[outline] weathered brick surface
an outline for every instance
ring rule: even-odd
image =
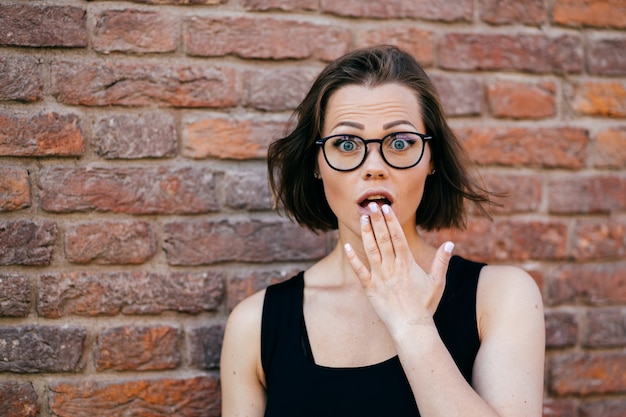
[[[82,8],[67,6],[46,6],[32,5],[21,2],[17,4],[0,4],[0,45],[10,45],[40,47],[87,47],[86,11]]]
[[[549,310],[546,314],[546,319],[545,323],[546,327],[546,348],[555,348],[570,347],[575,345],[578,339],[579,325],[576,317],[574,314],[567,312],[555,311],[551,312]]]
[[[466,230],[423,233],[436,247],[449,238],[456,242],[455,253],[474,260],[523,267],[537,283],[546,303],[546,386],[543,417],[616,417],[625,415],[626,281],[626,59],[626,4],[621,0],[378,0],[86,0],[40,1],[0,0],[0,395],[0,417],[219,416],[219,365],[224,325],[232,309],[247,296],[298,273],[335,246],[337,233],[307,233],[276,212],[269,188],[265,160],[270,143],[293,127],[292,113],[325,63],[349,50],[378,43],[396,44],[417,57],[438,90],[450,125],[460,139],[488,189],[507,194],[492,208],[493,222],[470,205]]]
[[[266,120],[225,118],[219,117],[214,117],[190,120],[185,124],[182,141],[182,154],[187,157],[195,158],[248,159],[266,157],[267,149],[271,142],[281,136],[285,128],[284,120],[278,121]]]
[[[496,117],[502,118],[525,119],[537,119],[551,117],[556,114],[556,87],[554,83],[548,82],[537,84],[522,83],[510,81],[498,81],[490,84],[487,88],[487,98],[491,112]]]
[[[0,327],[0,372],[28,373],[43,372],[77,372],[83,368],[83,346],[85,342],[86,332],[85,328],[68,326],[61,327],[41,326]]]
[[[549,389],[559,395],[576,393],[583,396],[597,394],[623,393],[626,389],[626,375],[623,371],[626,364],[626,354],[619,352],[575,353],[561,356],[552,360],[548,369],[550,374]]]
[[[96,153],[104,159],[133,159],[174,157],[177,150],[177,140],[175,120],[172,115],[162,112],[151,112],[147,114],[115,114],[104,116],[97,121],[93,141]]]
[[[103,166],[90,168],[56,167],[41,170],[41,206],[43,210],[60,213],[95,210],[100,211],[110,211],[118,213],[147,214],[204,213],[217,210],[220,206],[216,192],[217,183],[221,174],[197,167],[168,168],[167,166],[151,167],[112,168]]]
[[[137,264],[144,263],[156,253],[156,240],[150,224],[146,222],[134,221],[136,222],[110,222],[84,223],[73,226],[65,232],[65,251],[66,257],[70,262],[84,264],[90,263],[103,264]]]
[[[224,325],[212,325],[210,326],[205,326],[193,329],[191,333],[191,361],[194,366],[203,369],[214,369],[219,367],[224,329]]]
[[[97,15],[92,42],[92,46],[96,51],[105,53],[118,52],[141,53],[173,52],[177,49],[179,41],[178,20],[172,15],[164,12],[127,9],[121,10],[106,10]]]
[[[622,18],[626,13],[626,5],[620,0],[556,0],[553,6],[553,22],[568,26],[580,26],[603,27],[626,28],[626,21]]]
[[[132,271],[134,272],[102,273],[72,272],[40,275],[38,286],[38,299],[37,310],[41,317],[56,318],[69,315],[90,316],[123,314],[132,315],[158,314],[167,311],[173,311],[196,314],[205,311],[213,311],[217,310],[224,295],[224,285],[222,275],[214,273],[171,272],[167,274],[154,272]]]
[[[455,70],[513,70],[526,71],[534,73],[548,73],[553,72],[578,73],[582,71],[584,66],[582,41],[579,37],[571,35],[563,35],[556,37],[548,37],[537,35],[492,35],[463,33],[465,34],[450,34],[443,37],[438,47],[440,54],[440,65],[444,68]]]
[[[23,275],[5,274],[0,274],[0,317],[26,317],[30,311],[31,297],[29,278]]]
[[[548,184],[550,191],[548,201],[549,210],[554,213],[606,213],[617,210],[622,210],[626,205],[626,178],[610,174],[590,175],[573,174],[556,178],[550,180]]]
[[[83,154],[85,146],[85,141],[80,124],[80,119],[76,114],[41,113],[30,116],[15,115],[5,112],[0,112],[0,156],[79,156]]]
[[[613,263],[583,264],[567,264],[557,268],[550,279],[549,288],[549,296],[547,301],[553,304],[584,304],[601,305],[622,304],[626,302],[626,263],[622,261]]]
[[[54,246],[57,236],[57,227],[56,223],[49,221],[14,220],[0,222],[0,265],[48,265],[51,263]]]
[[[250,220],[191,221],[179,221],[169,222],[164,225],[165,238],[163,247],[170,265],[202,265],[235,260],[247,262],[269,262],[289,259],[294,260],[312,260],[318,258],[327,251],[325,237],[305,230],[290,222],[279,220],[250,219]],[[267,243],[262,246],[256,245],[259,239]]]
[[[118,105],[127,106],[151,106],[156,105],[176,107],[229,107],[237,104],[237,96],[235,92],[235,73],[233,68],[219,68],[207,65],[166,64],[168,65],[112,62],[108,61],[59,61],[52,65],[52,86],[54,96],[61,102],[71,105],[96,106]]]
[[[0,382],[0,415],[7,417],[34,417],[38,415],[40,408],[38,400],[38,396],[31,383],[5,382]]]
[[[17,210],[31,206],[30,184],[28,170],[18,167],[6,167],[0,167],[0,212]]]
[[[572,109],[577,113],[585,115],[616,117],[626,117],[626,83],[618,81],[589,81],[587,82],[576,83],[573,87],[571,102]]]
[[[219,380],[215,375],[190,377],[181,379],[147,379],[99,382],[95,381],[73,382],[62,382],[51,384],[49,394],[49,403],[51,411],[58,416],[92,417],[95,409],[100,417],[137,416],[168,417],[173,415],[183,417],[218,417],[220,413],[220,395]]]
[[[340,2],[329,0],[323,0],[321,7],[323,11],[341,16],[371,18],[417,18],[426,20],[457,21],[467,21],[471,20],[473,12],[473,3],[468,0],[461,0],[446,4],[433,0],[419,0],[415,1],[397,0],[391,0],[384,2],[366,2],[358,0],[349,0]]]
[[[163,325],[159,326],[126,326],[107,329],[98,335],[94,351],[95,366],[98,371],[111,370],[121,371],[142,370],[156,370],[175,369],[181,364],[182,358],[181,346],[182,342],[182,330],[178,328]]]
[[[487,165],[536,166],[550,168],[564,168],[575,169],[584,167],[587,156],[588,133],[584,129],[567,127],[546,129],[515,127],[507,128],[474,127],[467,129],[460,129],[460,136],[471,158],[477,163]]]
[[[516,24],[520,23],[528,25],[540,25],[546,22],[548,9],[546,0],[528,0],[521,2],[514,0],[487,0],[482,2],[481,7],[481,16],[484,21],[491,24]]]
[[[0,101],[16,100],[17,101],[30,102],[42,99],[42,80],[40,72],[40,66],[38,58],[27,56],[16,56],[4,55],[0,57]]]
[[[583,342],[585,346],[594,348],[611,347],[619,347],[626,344],[626,308],[620,307],[592,309],[587,312],[587,324]]]
[[[334,25],[319,25],[312,22],[267,18],[227,17],[220,18],[195,16],[185,21],[185,45],[187,53],[197,56],[214,56],[235,55],[246,58],[271,58],[276,59],[295,58],[299,59],[313,57],[328,61],[340,56],[347,51],[350,36],[348,31]]]
[[[615,168],[626,167],[626,127],[622,128],[609,128],[598,133],[595,139],[595,144],[594,165],[600,167],[610,167]]]

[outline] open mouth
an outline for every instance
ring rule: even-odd
[[[361,207],[362,207],[366,208],[372,201],[380,206],[384,204],[391,205],[392,203],[388,198],[383,195],[371,195],[366,198],[359,203]]]

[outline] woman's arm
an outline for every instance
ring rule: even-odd
[[[263,417],[265,410],[265,397],[264,378],[260,358],[260,339],[262,307],[264,296],[264,290],[241,302],[230,315],[226,327],[222,349],[220,370],[221,376],[222,404],[222,417]]]

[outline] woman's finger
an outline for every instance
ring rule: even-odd
[[[411,252],[404,232],[395,214],[389,205],[382,205],[382,212],[386,221],[386,225],[390,238],[390,242],[396,257],[407,260],[412,260],[413,256]]]
[[[393,244],[391,240],[391,236],[386,219],[381,210],[381,207],[377,204],[372,202],[367,206],[370,211],[370,221],[377,247],[383,262],[385,259],[392,260],[395,255]]]
[[[365,288],[370,285],[371,276],[370,272],[357,255],[350,244],[346,243],[344,246],[344,250],[349,263],[351,267],[357,276],[360,281],[363,288]]]

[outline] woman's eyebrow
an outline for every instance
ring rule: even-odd
[[[398,125],[409,125],[416,129],[416,127],[410,122],[406,120],[395,120],[397,121],[390,122],[382,126],[384,130],[394,127]]]
[[[356,122],[346,121],[341,121],[335,125],[331,130],[333,130],[340,126],[347,126],[352,127],[362,130],[366,127],[364,125]]]

